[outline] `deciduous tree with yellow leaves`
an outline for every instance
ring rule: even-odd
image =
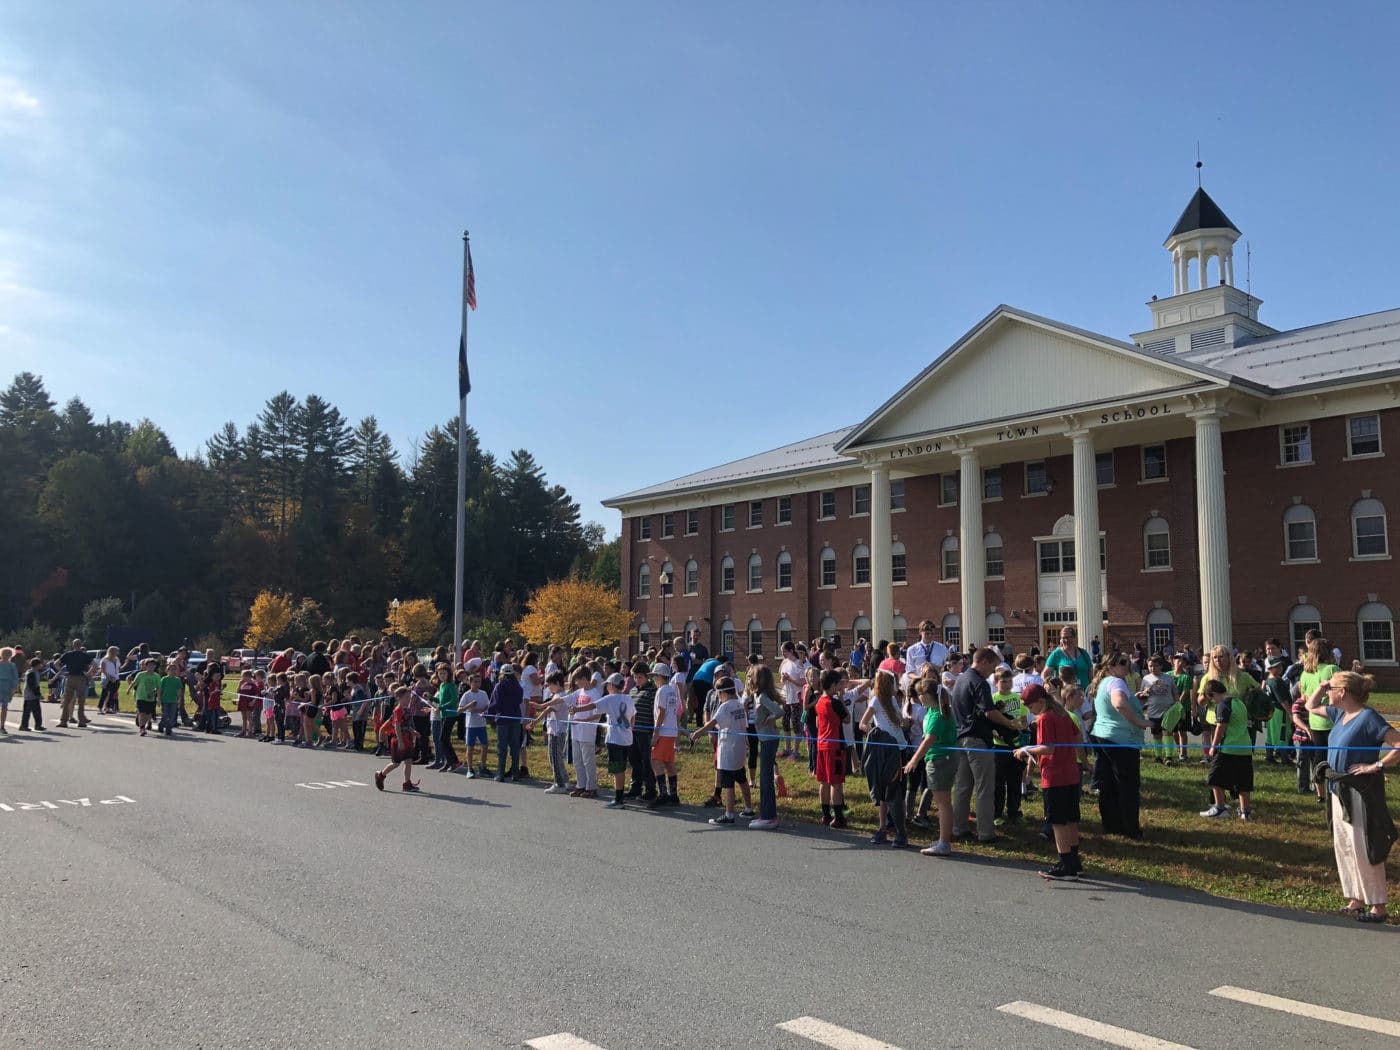
[[[534,645],[557,643],[576,648],[582,646],[601,646],[621,641],[630,634],[636,614],[620,608],[616,589],[575,577],[551,582],[533,592],[528,601],[526,614],[514,627]]]
[[[386,633],[408,640],[413,645],[424,646],[433,644],[441,633],[443,625],[442,615],[431,599],[415,599],[388,604]]]
[[[269,648],[279,640],[286,631],[292,615],[292,603],[288,595],[264,590],[258,594],[250,606],[249,615],[249,625],[244,638],[245,646],[259,650]]]

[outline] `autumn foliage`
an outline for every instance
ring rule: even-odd
[[[245,635],[244,644],[251,648],[262,650],[270,647],[282,637],[292,617],[292,604],[289,596],[264,590],[257,595],[249,609],[249,625]]]
[[[411,644],[420,646],[435,643],[443,628],[442,616],[432,599],[414,599],[398,602],[397,609],[392,601],[388,607],[386,633],[408,640]]]
[[[532,593],[528,601],[526,615],[514,626],[532,645],[559,643],[570,647],[599,646],[620,641],[630,635],[635,613],[620,608],[616,589],[574,577],[548,583]]]

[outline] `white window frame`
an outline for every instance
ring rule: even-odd
[[[892,584],[896,586],[906,585],[908,581],[908,568],[906,547],[902,541],[893,541],[891,548],[891,576]]]
[[[1279,466],[1284,468],[1311,465],[1313,460],[1312,437],[1310,421],[1279,425]]]
[[[1302,649],[1304,644],[1304,636],[1309,629],[1316,629],[1320,631],[1322,627],[1321,614],[1316,608],[1310,605],[1296,605],[1289,610],[1288,619],[1290,647],[1290,655]]]
[[[661,530],[660,534],[663,539],[674,537],[674,512],[666,512],[661,515]]]
[[[763,500],[750,500],[747,504],[747,529],[757,529],[762,527],[763,521]]]
[[[871,486],[867,484],[852,486],[852,517],[863,517],[869,515],[871,506]],[[864,510],[860,508],[864,503]]]
[[[776,562],[776,589],[780,591],[792,591],[792,566],[793,562],[792,555],[788,552],[784,551],[779,553]],[[784,583],[784,575],[786,569],[787,583]]]
[[[1283,517],[1283,528],[1285,544],[1283,564],[1313,564],[1318,562],[1318,540],[1316,516],[1311,507],[1305,504],[1294,504],[1285,510]],[[1293,542],[1289,526],[1306,524],[1311,524],[1311,537],[1312,551],[1311,555],[1295,556],[1293,548]]]
[[[788,496],[781,496],[777,498],[777,502],[775,514],[776,518],[775,525],[790,525],[792,522],[792,497]]]
[[[1378,458],[1384,455],[1382,436],[1379,413],[1363,413],[1347,417],[1346,422],[1347,460],[1360,459]],[[1375,451],[1359,452],[1355,450],[1354,438],[1352,427],[1353,422],[1362,419],[1374,419],[1376,424],[1376,432],[1375,437],[1376,447]]]
[[[1167,445],[1164,441],[1140,446],[1140,484],[1157,484],[1166,482],[1170,480],[1169,460],[1167,454]],[[1161,462],[1162,474],[1150,477],[1147,472],[1148,466],[1148,449],[1161,449]]]
[[[736,504],[726,504],[721,506],[721,519],[720,532],[730,532],[735,530],[736,510]]]
[[[982,469],[982,498],[984,502],[992,502],[1001,501],[1004,496],[1004,485],[1005,481],[1001,465]],[[988,491],[988,482],[993,476],[996,480],[996,495],[990,495]]]
[[[747,563],[746,575],[747,593],[762,593],[763,570],[762,557],[757,554],[752,554]],[[754,586],[755,571],[757,569],[758,585]]]
[[[940,544],[940,582],[945,583],[958,582],[960,578],[960,560],[961,554],[959,537],[955,535],[945,537]],[[952,557],[951,564],[949,558],[950,553]]]
[[[1388,539],[1388,517],[1384,505],[1379,500],[1368,497],[1353,504],[1350,513],[1352,544],[1352,558],[1357,561],[1386,560],[1390,558]],[[1360,549],[1361,536],[1359,530],[1360,521],[1380,519],[1380,535],[1382,550],[1375,552],[1362,553]]]
[[[684,595],[689,596],[698,595],[699,573],[698,563],[695,559],[691,559],[686,562],[684,580]]]
[[[662,564],[658,579],[660,586],[660,593],[665,597],[669,599],[675,596],[674,579],[675,575],[672,563],[667,561]],[[668,577],[668,582],[660,583],[660,577],[663,574]]]
[[[698,535],[699,531],[699,527],[700,513],[698,509],[685,511],[686,518],[685,535],[690,536]]]
[[[984,575],[987,580],[1000,580],[1005,578],[1005,566],[1004,539],[996,532],[984,535]],[[1001,570],[995,573],[992,571],[993,565],[991,554],[993,550],[999,551],[995,565]]]
[[[1048,465],[1045,460],[1036,460],[1023,463],[1023,491],[1022,498],[1039,498],[1048,495],[1050,490]],[[1031,472],[1033,467],[1038,467],[1043,477],[1041,487],[1033,489],[1031,485]]]
[[[960,498],[960,478],[958,471],[939,473],[939,507],[950,507],[957,506]],[[949,498],[949,484],[951,480],[951,498]]]
[[[720,571],[720,594],[735,594],[736,578],[736,567],[733,557],[726,556],[721,560]]]
[[[836,587],[838,571],[837,566],[838,560],[834,549],[827,547],[822,550],[819,556],[819,589],[831,589]],[[830,582],[827,582],[828,576],[828,565],[830,569]]]
[[[1392,611],[1383,603],[1371,602],[1361,607],[1357,616],[1358,648],[1361,661],[1368,666],[1374,665],[1393,666],[1397,663],[1396,655],[1394,620]],[[1380,631],[1372,630],[1373,637],[1371,641],[1388,646],[1389,655],[1371,655],[1366,637],[1367,625],[1383,627]]]
[[[892,479],[889,486],[890,498],[890,513],[902,513],[905,509],[906,493],[906,484],[904,479]]]
[[[818,497],[818,520],[834,520],[837,515],[837,494],[835,490],[821,490]],[[829,498],[830,510],[826,506]]]
[[[763,653],[763,628],[760,620],[752,618],[746,629],[746,637],[749,653]]]
[[[869,547],[863,544],[857,544],[852,551],[852,587],[871,587],[871,557]]]
[[[1006,640],[1006,623],[1005,618],[1000,612],[990,612],[987,614],[986,635],[985,640],[987,644],[1004,644]]]
[[[651,581],[650,565],[644,562],[639,567],[637,571],[637,597],[643,599],[649,599],[651,596],[650,579]]]
[[[649,542],[652,536],[651,519],[651,515],[643,515],[638,518],[638,540],[641,542]]]
[[[1168,571],[1172,569],[1171,537],[1169,524],[1163,517],[1148,518],[1143,527],[1143,571],[1150,572]],[[1152,540],[1157,537],[1165,537],[1165,546],[1154,548]],[[1159,561],[1154,564],[1154,555],[1159,556]],[[1161,555],[1165,555],[1165,560],[1160,560]]]
[[[1116,487],[1116,461],[1112,450],[1096,452],[1095,457],[1096,486],[1101,489]],[[1106,459],[1109,466],[1109,478],[1106,482],[1099,477],[1099,464]]]

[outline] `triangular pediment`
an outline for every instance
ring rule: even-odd
[[[1001,306],[845,438],[839,447],[843,452],[908,437],[970,428],[1009,418],[1019,419],[1116,400],[1223,384],[1219,377],[1148,351]]]

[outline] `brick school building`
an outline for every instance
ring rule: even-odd
[[[1400,502],[1400,308],[1281,332],[1259,321],[1260,300],[1235,286],[1233,248],[1241,233],[1203,189],[1198,189],[1164,244],[1172,257],[1172,294],[1151,301],[1152,326],[1126,341],[1001,305],[859,424],[609,499],[622,516],[623,605],[637,613],[636,645],[696,629],[713,651],[773,653],[786,638],[911,639],[921,618],[934,620],[948,645],[1004,641],[1018,651],[1054,646],[1065,623],[1112,646],[1256,648],[1272,635],[1295,649],[1313,626],[1390,688],[1398,683],[1394,611],[1400,608],[1400,573],[1393,561],[1388,515]]]

